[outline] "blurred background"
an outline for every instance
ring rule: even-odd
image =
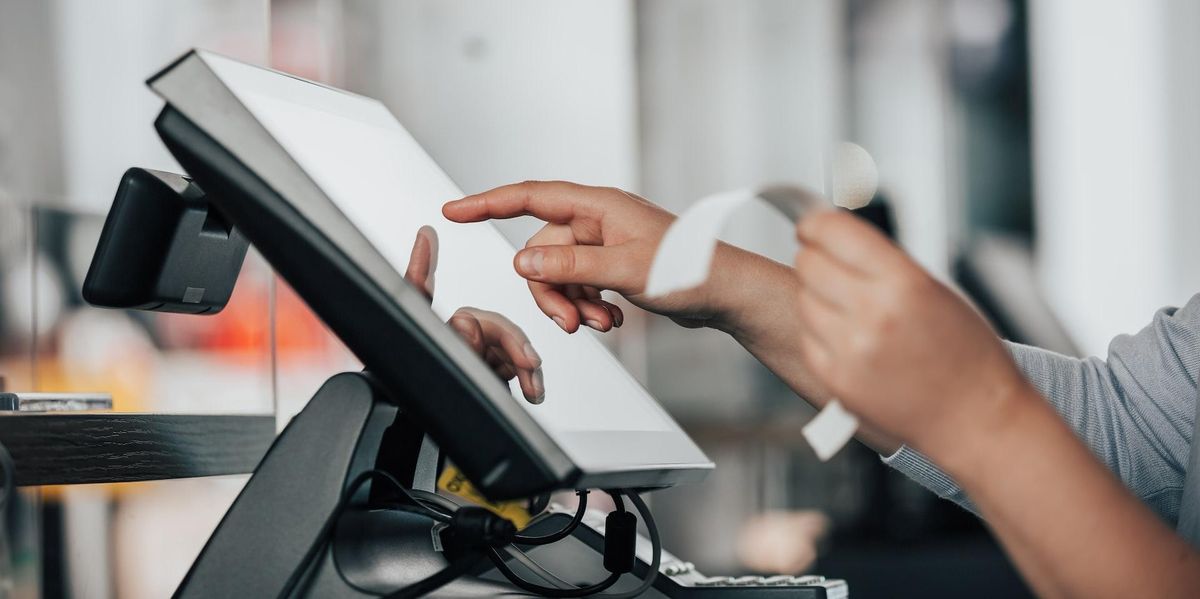
[[[623,187],[677,211],[710,192],[781,181],[821,184],[814,140],[851,140],[865,147],[879,163],[880,193],[863,215],[888,231],[929,270],[971,294],[1005,337],[1075,355],[1103,354],[1111,336],[1140,329],[1159,306],[1181,304],[1200,287],[1200,269],[1187,266],[1200,252],[1200,203],[1193,197],[1200,184],[1200,4],[1191,0],[570,0],[106,0],[0,0],[0,388],[12,391],[109,391],[117,411],[273,413],[281,429],[329,374],[357,367],[355,361],[253,253],[225,312],[206,318],[98,310],[84,305],[78,291],[122,171],[132,165],[178,171],[150,126],[160,106],[142,81],[190,47],[200,47],[382,99],[466,193],[525,179],[561,179]],[[786,531],[766,558],[785,557],[804,571],[848,579],[854,597],[1008,597],[1028,594],[1006,559],[975,518],[884,467],[874,453],[854,443],[828,463],[819,463],[797,433],[813,412],[735,344],[718,332],[685,330],[629,309],[630,324],[606,337],[613,350],[719,464],[706,482],[652,495],[668,548],[708,573],[741,574],[763,560],[761,535]],[[25,489],[5,517],[0,569],[6,591],[13,597],[162,597],[170,594],[245,479],[228,477],[148,483]],[[785,261],[794,250],[789,226],[750,212],[731,225],[728,239]],[[500,225],[515,243],[523,243],[537,223],[514,221]]]

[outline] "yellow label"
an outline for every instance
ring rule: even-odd
[[[447,463],[438,480],[438,488],[446,492],[457,496],[509,520],[519,529],[525,528],[532,518],[525,506],[525,501],[493,502],[483,496],[457,468]]]

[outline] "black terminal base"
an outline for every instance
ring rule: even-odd
[[[433,549],[430,519],[403,511],[375,509],[371,505],[386,501],[386,487],[369,483],[351,500],[351,507],[334,528],[327,526],[344,492],[357,475],[372,468],[385,469],[407,485],[420,478],[430,454],[421,452],[423,438],[367,373],[343,373],[330,378],[274,442],[190,569],[174,596],[180,599],[303,596],[324,597],[378,597],[438,571],[448,563]],[[490,597],[514,592],[511,585],[465,578],[441,589],[436,597]]]
[[[194,563],[173,597],[181,599],[224,599],[230,597],[268,597],[377,598],[407,586],[448,566],[445,556],[433,548],[434,521],[424,515],[395,509],[395,490],[369,482],[359,489],[335,524],[332,519],[345,492],[359,474],[374,469],[386,471],[409,488],[433,491],[438,457],[419,428],[402,414],[368,373],[343,373],[330,378],[276,439]],[[577,585],[603,579],[603,535],[585,524],[566,539],[552,545],[527,548],[532,557]],[[681,577],[662,574],[644,597],[696,598],[729,596],[770,598],[829,599],[845,596],[845,587],[797,586],[777,587],[739,586],[716,588],[698,587]],[[527,597],[488,565],[433,592],[434,598]],[[635,588],[649,566],[639,558],[632,573],[627,574],[610,591],[619,592]],[[564,526],[569,516],[558,514],[538,520],[528,532],[545,535]],[[515,563],[509,565],[530,579],[538,576]]]

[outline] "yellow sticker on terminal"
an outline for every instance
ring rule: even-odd
[[[438,488],[446,492],[457,496],[509,520],[519,529],[525,528],[532,518],[523,501],[493,502],[483,496],[457,468],[450,464],[446,464],[438,480]]]

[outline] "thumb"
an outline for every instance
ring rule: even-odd
[[[514,265],[517,272],[526,279],[551,284],[577,284],[612,290],[623,293],[630,293],[639,282],[638,271],[635,259],[629,252],[618,246],[564,245],[531,246],[518,252],[514,259]],[[645,273],[640,278],[644,284]]]

